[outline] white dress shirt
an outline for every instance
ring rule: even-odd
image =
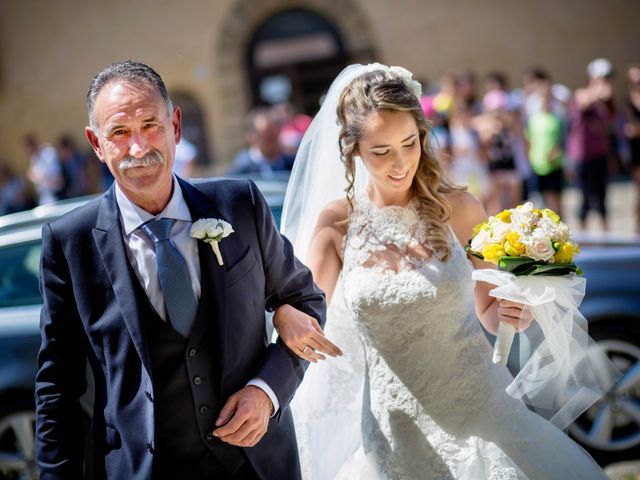
[[[115,188],[116,199],[122,223],[125,248],[129,262],[155,310],[165,322],[168,318],[157,272],[156,255],[154,242],[150,239],[140,227],[147,222],[155,218],[170,218],[175,220],[171,229],[171,241],[183,257],[187,265],[192,287],[197,299],[201,297],[200,267],[197,240],[190,235],[192,218],[176,178],[173,178],[173,193],[165,209],[156,216],[151,214],[138,206],[128,199],[116,183]],[[258,377],[251,380],[246,384],[259,387],[269,396],[274,406],[274,414],[278,411],[279,407],[278,399],[267,383]]]

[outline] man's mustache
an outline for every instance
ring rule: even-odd
[[[159,164],[163,164],[165,160],[162,154],[158,150],[153,150],[141,158],[136,158],[132,156],[128,156],[123,159],[120,163],[118,167],[120,171],[124,171],[132,168],[145,167],[151,166]]]

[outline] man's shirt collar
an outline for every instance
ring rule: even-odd
[[[128,236],[142,225],[152,219],[157,218],[170,218],[190,222],[192,221],[191,215],[183,196],[182,191],[175,176],[173,176],[173,192],[169,202],[162,212],[155,216],[135,204],[130,200],[126,196],[119,187],[116,181],[115,186],[116,201],[120,212],[124,231],[124,235]]]

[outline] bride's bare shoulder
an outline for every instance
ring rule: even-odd
[[[459,190],[445,194],[451,208],[451,214],[450,223],[453,229],[464,244],[470,236],[474,226],[486,220],[487,215],[481,202],[476,196],[469,192],[464,190]]]
[[[313,259],[316,258],[326,268],[328,259],[332,258],[342,260],[342,254],[343,242],[347,232],[348,202],[346,200],[336,200],[326,205],[320,213],[313,232],[308,257],[312,270]]]
[[[452,216],[459,219],[470,218],[484,217],[486,216],[484,208],[480,200],[473,194],[465,190],[457,190],[446,194],[445,195],[451,208]]]
[[[324,207],[318,218],[316,225],[316,231],[327,229],[333,230],[336,233],[342,235],[346,234],[347,222],[349,210],[349,205],[346,199],[339,199],[331,202]]]

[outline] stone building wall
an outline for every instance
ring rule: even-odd
[[[243,143],[242,120],[251,103],[245,63],[247,47],[256,28],[272,14],[287,8],[309,8],[332,22],[343,37],[347,54],[355,61],[379,60],[384,63],[405,65],[419,78],[435,81],[443,74],[471,68],[481,75],[493,69],[503,69],[517,86],[524,69],[535,64],[547,68],[557,80],[573,88],[583,84],[586,64],[595,57],[607,56],[621,72],[629,63],[640,62],[640,44],[637,40],[637,20],[640,16],[640,3],[635,0],[539,0],[535,2],[496,0],[248,0],[191,0],[180,2],[165,0],[115,0],[106,2],[79,0],[6,0],[0,3],[0,161],[7,161],[19,171],[26,169],[27,159],[21,148],[21,139],[26,132],[36,131],[43,140],[53,141],[62,133],[71,132],[81,145],[86,145],[83,134],[86,118],[84,97],[89,81],[98,70],[114,61],[131,58],[150,64],[162,75],[170,91],[186,92],[201,106],[211,158],[216,159],[209,172],[222,172],[234,153]],[[615,82],[620,93],[625,85],[621,74]]]

